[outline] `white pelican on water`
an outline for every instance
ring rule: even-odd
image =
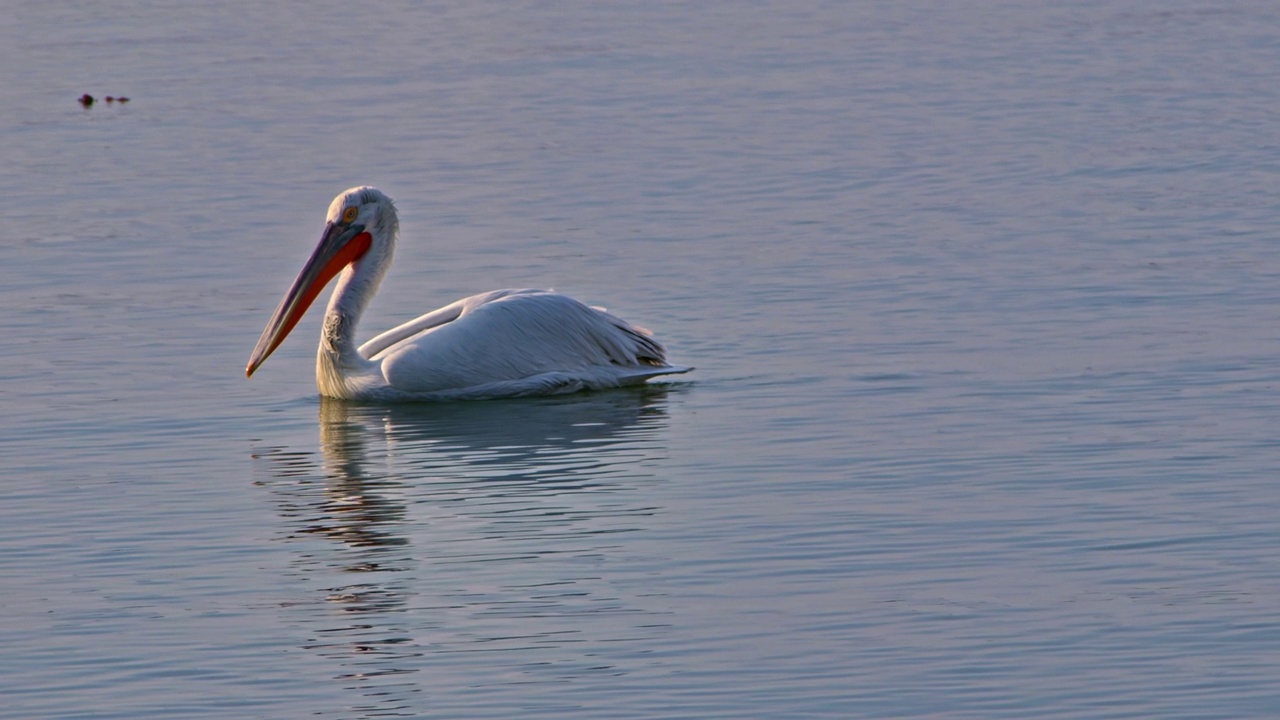
[[[317,356],[316,379],[321,395],[342,399],[384,401],[472,399],[553,394],[638,384],[658,375],[688,372],[691,368],[667,364],[664,347],[644,329],[564,295],[542,290],[496,290],[465,298],[373,337],[357,348],[354,340],[358,321],[390,265],[399,229],[397,214],[391,199],[373,187],[347,189],[332,201],[320,242],[273,314],[250,357],[245,374],[250,377],[286,337],[332,277],[340,275],[325,315]]]

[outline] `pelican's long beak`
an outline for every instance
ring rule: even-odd
[[[350,225],[328,222],[318,245],[275,311],[251,354],[245,376],[250,377],[281,343],[295,326],[329,281],[348,265],[368,251],[373,240],[362,224]]]

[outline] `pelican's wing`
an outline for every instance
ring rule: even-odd
[[[391,332],[402,339],[398,342],[377,338],[365,347],[379,342],[389,345],[382,354],[382,372],[389,385],[403,392],[424,393],[526,381],[541,377],[582,378],[585,386],[600,387],[620,384],[659,374],[685,370],[666,365],[664,348],[647,331],[563,295],[541,291],[499,291],[463,300],[450,322],[439,320],[449,308],[425,316]],[[404,338],[410,327],[424,327],[421,333]]]
[[[370,359],[392,346],[401,341],[435,327],[453,321],[470,309],[512,294],[540,293],[545,291],[524,289],[520,290],[504,289],[479,294],[462,299],[379,334],[359,347],[359,352],[365,359]]]

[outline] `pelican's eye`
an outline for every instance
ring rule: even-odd
[[[359,216],[359,209],[356,207],[347,207],[343,213],[343,222],[348,224],[354,221]]]

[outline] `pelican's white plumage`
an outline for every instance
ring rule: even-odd
[[[465,298],[378,335],[357,348],[354,339],[358,321],[392,261],[399,228],[395,207],[389,197],[372,187],[356,187],[341,193],[331,204],[322,240],[274,313],[250,358],[246,374],[251,375],[284,339],[329,280],[336,274],[339,280],[328,305],[317,355],[317,385],[322,395],[343,399],[385,401],[473,399],[553,394],[641,383],[654,376],[687,372],[690,368],[667,365],[664,347],[645,330],[567,296],[543,290],[497,290]]]

